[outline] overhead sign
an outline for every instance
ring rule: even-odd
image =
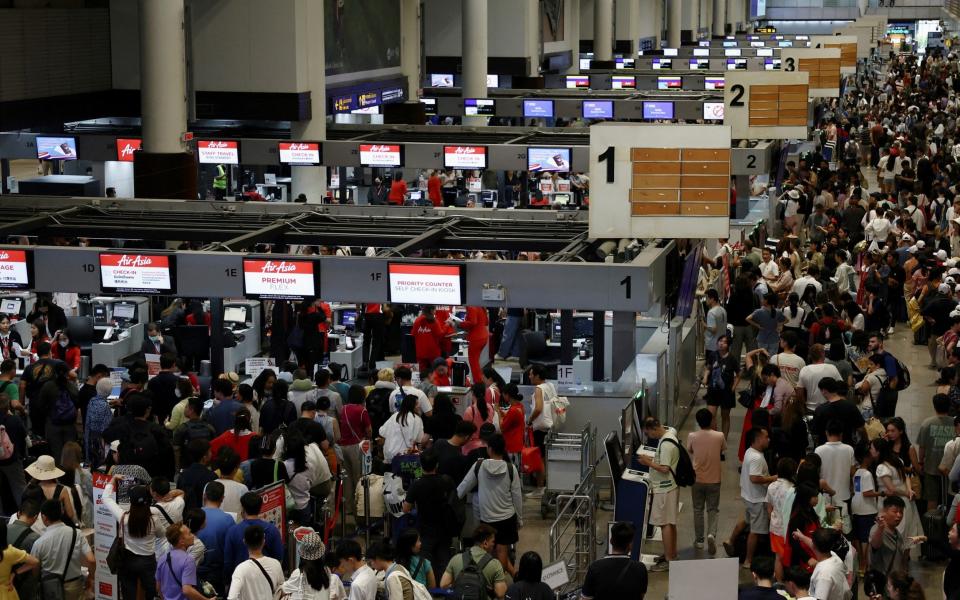
[[[32,251],[1,249],[0,254],[0,288],[7,289],[30,289],[32,280]]]
[[[320,144],[315,142],[279,142],[278,149],[280,162],[284,164],[297,165],[318,165],[322,163],[321,159]]]
[[[723,119],[725,124],[730,125],[733,139],[805,139],[807,135],[809,93],[807,73],[794,70],[790,72],[732,72],[726,74],[727,83],[724,90]]]
[[[228,164],[235,165],[239,164],[239,144],[237,141],[215,140],[199,140],[197,144],[199,164]]]
[[[373,91],[364,93],[358,95],[358,103],[360,108],[364,108],[380,105],[380,96],[379,92]]]
[[[243,258],[244,296],[265,299],[289,299],[300,300],[318,295],[319,271],[318,262],[307,260],[300,261],[259,258]]]
[[[803,72],[809,74],[809,97],[838,97],[840,92],[841,58],[841,50],[837,48],[804,48],[802,49],[784,49],[781,53],[781,69],[784,73]]]
[[[375,144],[360,144],[359,149],[361,165],[371,167],[399,167],[403,166],[403,145]]]
[[[173,263],[175,258],[171,255],[149,254],[101,253],[99,257],[101,277],[101,287],[103,292],[114,293],[143,293],[162,294],[175,292]]]
[[[825,36],[812,36],[810,40],[812,48],[816,49],[823,48],[836,48],[841,51],[840,58],[840,72],[843,74],[852,74],[856,73],[858,50],[858,39],[856,35],[837,35]]]
[[[134,162],[134,152],[141,150],[142,146],[142,139],[138,138],[117,138],[116,142],[117,156],[117,161],[126,162]]]
[[[487,148],[483,146],[444,146],[444,167],[456,169],[483,169],[487,168]]]
[[[333,98],[333,112],[340,113],[349,112],[356,108],[355,100],[355,96],[349,95],[347,96],[341,96]]]
[[[396,263],[391,261],[388,265],[389,291],[389,299],[391,303],[459,306],[465,304],[465,275],[464,264]]]

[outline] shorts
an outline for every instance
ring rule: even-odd
[[[942,492],[943,476],[938,474],[936,475],[932,475],[924,473],[923,478],[922,495],[924,500],[931,501],[939,503],[943,501]]]
[[[668,492],[653,494],[652,508],[649,520],[649,524],[657,526],[670,525],[676,525],[678,521],[678,515],[679,493],[677,487]]]
[[[495,541],[497,545],[509,546],[517,543],[519,539],[517,516],[514,515],[505,520],[494,522],[486,522],[484,523],[492,527],[496,530]]]
[[[752,534],[764,535],[769,534],[769,515],[765,501],[756,503],[744,501],[745,507],[745,518]]]
[[[785,539],[781,536],[771,533],[769,533],[771,550],[777,555],[781,556],[785,553],[786,544]]]
[[[735,394],[731,391],[718,389],[708,388],[707,392],[705,396],[707,406],[719,407],[722,409],[733,409],[736,403]]]
[[[877,514],[864,515],[852,515],[852,532],[854,539],[859,541],[862,543],[868,543],[871,529],[876,522]]]
[[[548,430],[533,430],[533,441],[535,446],[541,450],[541,456],[545,459],[546,457],[545,440],[548,434]]]

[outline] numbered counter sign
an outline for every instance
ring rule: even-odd
[[[786,73],[797,72],[806,72],[809,76],[809,97],[838,97],[840,89],[840,78],[841,50],[837,48],[817,48],[795,49],[784,49],[781,53],[781,69]]]
[[[803,139],[807,137],[809,94],[807,73],[799,72],[726,72],[725,77],[724,98],[725,108],[724,123],[730,126],[733,139]]]
[[[590,127],[591,203],[589,214],[589,234],[593,238],[637,237],[704,238],[729,236],[730,161],[731,147],[730,127],[726,125],[659,125],[636,123],[602,123]]]

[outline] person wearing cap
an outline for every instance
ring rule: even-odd
[[[46,528],[33,545],[30,554],[39,561],[41,570],[41,593],[45,589],[44,580],[54,579],[54,584],[58,583],[62,577],[63,600],[81,600],[84,596],[85,586],[81,567],[88,568],[90,580],[95,576],[96,562],[94,556],[85,536],[79,534],[78,530],[63,523],[62,503],[54,500],[47,500],[40,506],[41,518]],[[154,589],[151,584],[148,590]],[[132,598],[136,596],[126,596]]]
[[[57,466],[53,457],[49,455],[43,455],[23,470],[33,479],[28,484],[24,495],[31,494],[31,490],[39,490],[42,494],[42,500],[58,500],[62,504],[65,517],[69,519],[71,523],[77,523],[78,514],[75,508],[70,488],[60,483],[58,479],[64,476],[65,472]]]
[[[158,542],[164,539],[166,521],[159,509],[152,505],[153,499],[147,486],[138,485],[131,487],[128,494],[130,506],[126,511],[118,505],[115,497],[116,477],[105,486],[102,497],[102,504],[120,523],[124,548],[124,555],[118,569],[117,575],[120,586],[121,598],[136,598],[138,582],[148,597],[152,597],[155,586],[155,580],[157,561],[155,553]]]
[[[338,593],[337,598],[345,598],[343,591],[343,585],[338,578],[333,575],[326,566],[324,560],[326,553],[326,547],[319,533],[313,532],[302,537],[298,542],[297,551],[300,559],[299,566],[284,583],[282,588],[289,600],[326,600]]]
[[[168,526],[165,531],[165,536],[170,549],[159,562],[156,571],[156,587],[157,595],[164,600],[206,600],[205,596],[198,590],[197,566],[194,558],[186,551],[195,541],[195,536],[187,525],[178,522]]]

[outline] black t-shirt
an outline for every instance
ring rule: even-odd
[[[947,600],[960,600],[960,551],[952,551],[950,554],[950,560],[944,571],[943,584],[943,588],[944,594]]]
[[[461,447],[453,446],[445,438],[434,442],[433,448],[438,457],[438,474],[446,475],[456,482],[462,481],[469,468],[476,461],[471,461],[468,457],[463,455],[461,451]]]
[[[582,588],[582,596],[589,599],[600,600],[618,600],[630,598],[643,598],[647,590],[648,574],[645,566],[641,563],[633,560],[627,555],[609,555],[592,563],[588,568]],[[623,590],[632,590],[628,595]]]
[[[508,587],[505,597],[506,600],[556,600],[556,595],[548,585],[542,582],[533,583],[525,581],[517,581]]]
[[[28,399],[36,401],[39,400],[39,391],[43,384],[54,376],[54,367],[63,361],[50,358],[41,358],[25,369],[22,378],[25,383],[25,394]]]
[[[0,425],[4,426],[14,448],[14,454],[5,461],[0,461],[0,465],[8,465],[20,460],[26,456],[26,442],[27,432],[23,422],[17,415],[6,413],[0,413]]]
[[[444,530],[443,519],[444,509],[450,492],[456,488],[454,481],[445,475],[427,474],[412,483],[406,494],[405,501],[415,506],[418,514],[419,529],[423,532],[438,532]]]
[[[203,504],[203,491],[207,483],[216,480],[217,476],[211,469],[204,465],[195,463],[181,470],[178,480],[177,488],[184,491],[184,496],[185,508],[200,508]]]
[[[80,410],[85,420],[86,410],[90,400],[96,395],[96,386],[85,382],[79,389],[76,401],[77,406]]]
[[[708,380],[708,389],[721,391],[731,394],[733,393],[733,386],[736,376],[740,369],[740,362],[728,353],[724,358],[717,353],[714,360],[710,366],[710,374]]]
[[[781,600],[784,598],[777,591],[770,587],[762,587],[754,585],[746,588],[740,589],[738,593],[738,600]]]
[[[252,461],[250,465],[250,473],[251,485],[250,489],[257,489],[273,483],[278,480],[273,475],[285,482],[289,482],[289,476],[285,464],[282,462],[266,458],[260,458]]]
[[[813,430],[818,444],[826,443],[826,427],[828,422],[833,419],[839,420],[844,426],[842,440],[844,444],[853,445],[853,432],[865,425],[859,408],[845,398],[834,402],[826,402],[817,407],[814,414]]]

